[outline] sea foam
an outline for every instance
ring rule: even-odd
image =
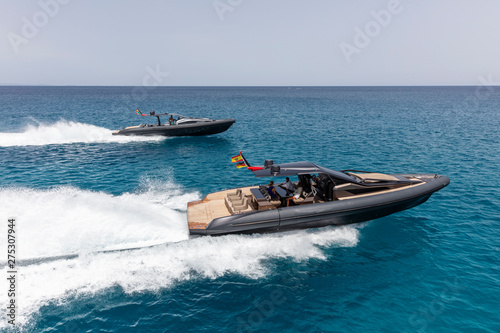
[[[21,259],[27,259],[67,255],[145,246],[162,243],[184,240],[188,237],[185,214],[178,209],[185,207],[187,202],[199,198],[197,193],[183,193],[168,191],[153,194],[149,191],[137,194],[127,193],[117,196],[101,192],[83,190],[73,187],[58,187],[53,189],[39,190],[24,188],[5,188],[0,190],[0,217],[5,220],[10,217],[17,219]]]
[[[22,132],[16,133],[0,133],[0,147],[44,145],[55,144],[88,143],[107,143],[111,142],[124,143],[138,141],[160,141],[165,139],[165,137],[157,136],[142,137],[138,136],[113,136],[111,130],[93,125],[63,120],[61,120],[53,124],[48,124],[28,125]]]
[[[127,293],[152,292],[171,287],[180,282],[201,278],[214,279],[230,273],[253,279],[260,278],[272,273],[272,268],[268,264],[268,259],[279,258],[296,261],[303,261],[313,258],[325,260],[324,247],[356,247],[360,232],[351,226],[263,235],[230,235],[226,236],[189,238],[185,212],[186,202],[200,198],[199,193],[187,193],[170,182],[162,187],[171,187],[170,191],[161,191],[157,183],[137,193],[126,193],[119,196],[69,187],[40,190],[24,188],[0,188],[0,202],[6,203],[0,207],[0,218],[15,217],[17,221],[18,242],[20,251],[20,258],[27,262],[19,267],[20,294],[18,302],[24,306],[19,308],[18,321],[21,325],[26,325],[42,306],[69,302],[76,297],[98,294],[118,285]],[[1,247],[5,247],[3,237]]]

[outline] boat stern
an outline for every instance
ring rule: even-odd
[[[206,235],[207,231],[206,229],[208,224],[206,222],[206,210],[203,204],[203,200],[198,200],[196,201],[188,202],[187,207],[187,217],[189,233],[192,235]]]

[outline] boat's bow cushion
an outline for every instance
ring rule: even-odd
[[[354,175],[362,179],[366,182],[375,181],[400,181],[400,179],[390,175],[378,173],[354,173]]]

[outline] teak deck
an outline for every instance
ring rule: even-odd
[[[205,229],[206,227],[213,219],[231,215],[231,214],[225,205],[224,200],[228,193],[233,193],[237,190],[235,189],[222,191],[209,194],[202,200],[188,203],[187,217],[189,229]],[[258,186],[250,186],[241,188],[243,196],[253,197],[250,191],[253,188],[258,188]]]

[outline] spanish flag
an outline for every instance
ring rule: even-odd
[[[240,152],[238,155],[234,156],[231,158],[231,162],[236,163],[237,163],[236,166],[238,169],[241,168],[249,168],[250,170],[251,166],[250,165],[244,157],[241,151]]]
[[[244,168],[248,166],[245,164],[246,163],[242,161],[242,162],[237,163],[236,165],[237,169],[242,168]]]
[[[243,161],[243,158],[241,152],[240,153],[240,154],[235,156],[231,158],[231,162],[234,162],[232,163]]]

